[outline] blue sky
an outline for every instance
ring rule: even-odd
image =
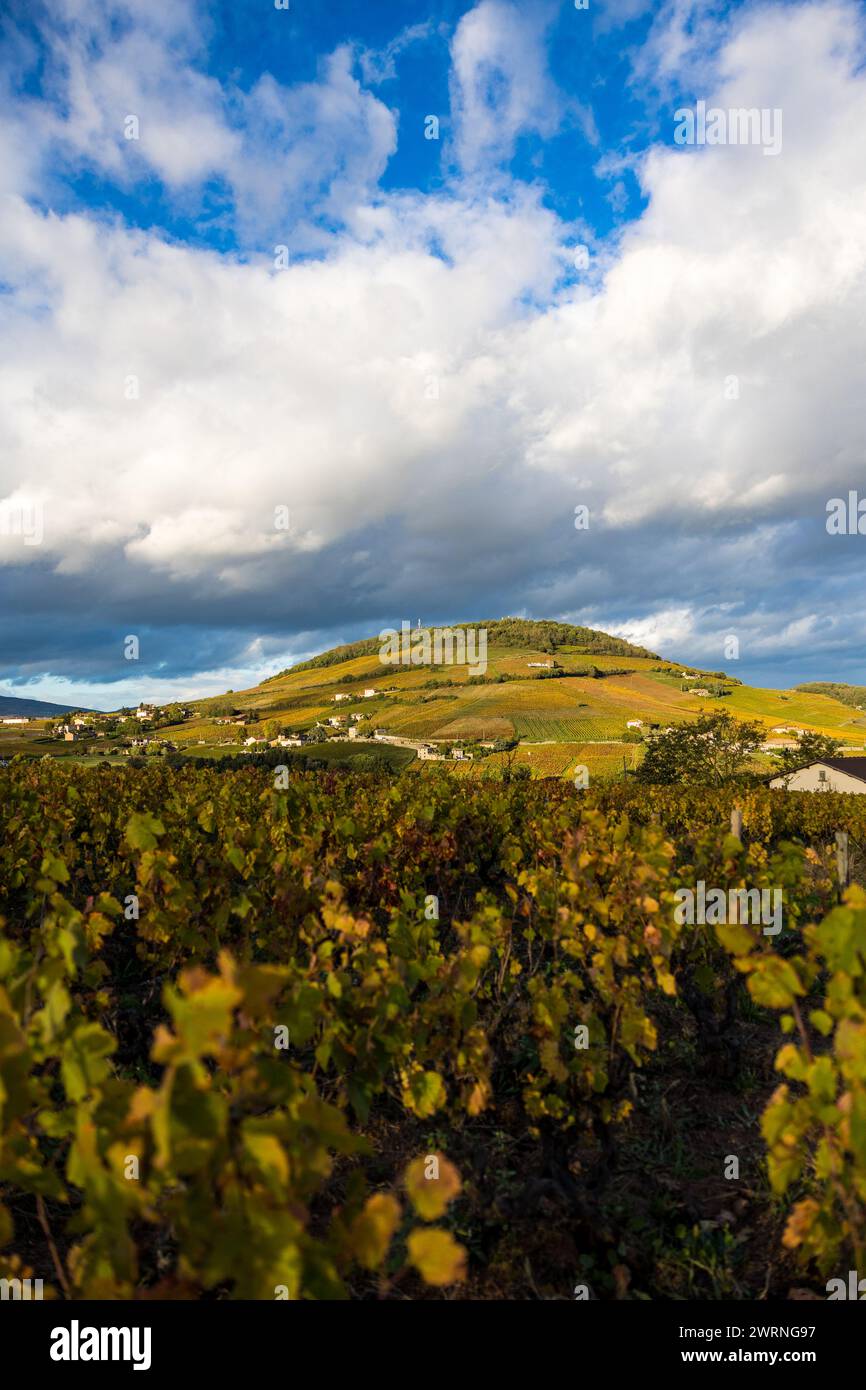
[[[863,535],[828,535],[827,502],[866,485],[863,463],[866,234],[864,11],[860,3],[718,5],[699,0],[593,0],[581,11],[569,0],[350,3],[164,0],[14,0],[4,8],[0,58],[0,691],[101,706],[242,688],[313,651],[411,619],[436,622],[513,613],[566,619],[619,632],[665,653],[773,686],[820,678],[863,682]],[[697,105],[778,114],[778,150],[756,138],[679,145],[676,112]],[[575,530],[574,506],[589,506],[589,529]],[[123,658],[128,635],[139,638],[139,661]],[[734,635],[740,659],[722,655]]]

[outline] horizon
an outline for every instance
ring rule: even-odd
[[[107,709],[224,694],[427,610],[439,626],[454,612],[489,609],[594,627],[695,667],[727,670],[748,685],[783,690],[814,680],[862,684],[861,497],[866,396],[860,387],[866,265],[863,119],[866,114],[866,9],[859,3],[596,0],[585,10],[563,0],[403,0],[399,6],[206,4],[201,0],[64,0],[52,7],[11,0],[0,22],[3,445],[0,475],[0,695]],[[732,635],[740,658],[723,657]]]

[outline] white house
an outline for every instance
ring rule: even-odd
[[[142,706],[140,706],[135,712],[135,717],[141,720],[148,720],[153,718],[153,711]]]
[[[379,692],[374,688],[365,688],[363,691],[363,698],[371,698],[376,696]]]
[[[340,702],[348,700],[352,697],[348,694],[344,693],[338,693],[333,696],[333,702]]]
[[[543,661],[527,662],[527,666],[530,668],[534,668],[553,669],[556,663],[552,660]]]
[[[691,693],[698,697],[710,697],[710,691],[705,688],[695,688]]]
[[[5,725],[21,725],[29,723],[29,718],[25,717],[4,717],[1,722]]]
[[[638,728],[642,727],[642,721],[638,719],[634,719],[632,720],[628,720],[626,724],[626,728]]]
[[[778,776],[770,780],[770,787],[796,791],[829,791],[859,794],[866,793],[866,757],[833,757],[806,765],[789,777]]]

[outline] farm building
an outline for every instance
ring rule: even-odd
[[[770,787],[798,791],[831,791],[858,794],[866,793],[866,757],[834,757],[808,764],[789,777],[775,777],[770,782]]]

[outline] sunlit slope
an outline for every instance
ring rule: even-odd
[[[764,723],[768,733],[782,723],[829,734],[853,746],[866,746],[866,725],[860,712],[827,695],[755,689],[734,683],[723,698],[706,699],[683,687],[682,666],[648,653],[586,651],[573,644],[555,647],[555,661],[566,674],[555,679],[538,679],[535,664],[551,660],[551,648],[490,644],[484,682],[472,681],[467,665],[383,665],[376,649],[357,654],[330,653],[304,669],[285,672],[250,689],[196,704],[200,718],[177,728],[172,735],[183,743],[230,737],[224,725],[215,724],[214,708],[229,706],[263,724],[308,731],[336,712],[364,716],[358,732],[370,734],[375,727],[410,738],[437,740],[491,740],[516,737],[523,744],[548,744],[579,745],[603,745],[623,740],[630,719],[664,728],[710,709],[725,709],[743,718]],[[712,677],[703,673],[693,684],[697,689],[712,683]],[[377,691],[373,698],[363,698],[365,688]],[[349,698],[335,702],[337,693]]]

